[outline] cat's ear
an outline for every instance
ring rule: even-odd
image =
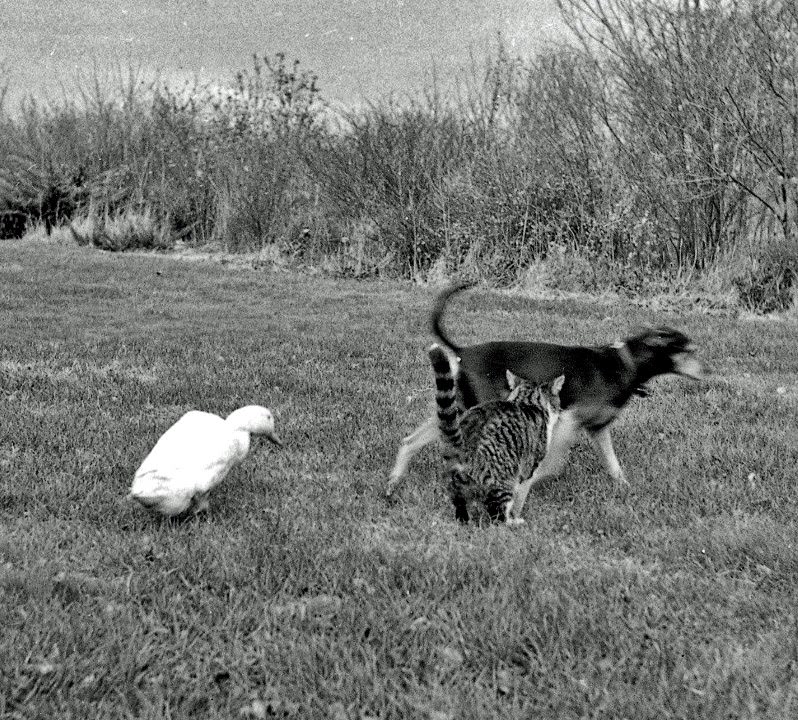
[[[560,375],[552,382],[551,387],[551,391],[554,395],[558,395],[562,389],[565,379],[565,375]]]
[[[508,387],[511,391],[516,389],[520,382],[519,377],[513,374],[510,370],[506,370],[506,378]]]

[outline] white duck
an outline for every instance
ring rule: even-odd
[[[136,472],[130,492],[131,497],[147,508],[167,516],[178,515],[191,508],[194,514],[208,509],[207,496],[210,490],[222,482],[230,470],[247,456],[250,446],[250,434],[263,435],[277,444],[283,445],[274,430],[274,419],[270,410],[260,406],[250,405],[236,410],[225,419],[211,413],[192,411],[185,414],[163,434]]]

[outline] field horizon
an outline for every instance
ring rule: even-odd
[[[586,442],[577,445],[562,479],[528,498],[524,528],[457,526],[440,480],[440,452],[429,449],[416,459],[395,503],[385,503],[383,492],[399,439],[426,416],[432,396],[426,320],[435,288],[397,280],[355,280],[190,261],[165,254],[107,253],[69,243],[25,239],[0,242],[0,599],[5,629],[0,641],[0,718],[213,717],[460,720],[502,718],[786,718],[798,709],[798,584],[795,411],[798,406],[798,359],[794,352],[795,322],[663,311],[621,301],[531,298],[477,289],[452,304],[446,325],[463,344],[493,337],[528,337],[584,344],[607,343],[642,325],[667,323],[693,337],[711,374],[700,384],[671,377],[655,380],[651,396],[629,403],[613,435],[631,485],[614,487]],[[259,448],[211,495],[208,516],[182,524],[161,520],[124,500],[134,471],[160,434],[188,408],[226,413],[252,401],[274,409],[285,449]]]

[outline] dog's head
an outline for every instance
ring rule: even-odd
[[[640,372],[649,377],[669,373],[673,373],[694,379],[701,379],[704,373],[702,364],[695,355],[695,348],[692,342],[684,333],[666,326],[647,329],[636,335],[626,339],[625,344]]]

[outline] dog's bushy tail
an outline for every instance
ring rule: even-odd
[[[460,409],[457,394],[456,370],[447,352],[437,344],[433,344],[428,351],[435,378],[436,390],[436,401],[439,429],[445,444],[444,456],[447,461],[456,456],[463,443],[463,438],[459,423]]]
[[[450,286],[439,294],[434,303],[430,316],[430,329],[432,333],[440,343],[444,345],[457,354],[460,348],[451,341],[444,331],[442,325],[442,319],[445,307],[449,299],[455,294],[472,286],[475,283],[468,281],[461,281]]]

